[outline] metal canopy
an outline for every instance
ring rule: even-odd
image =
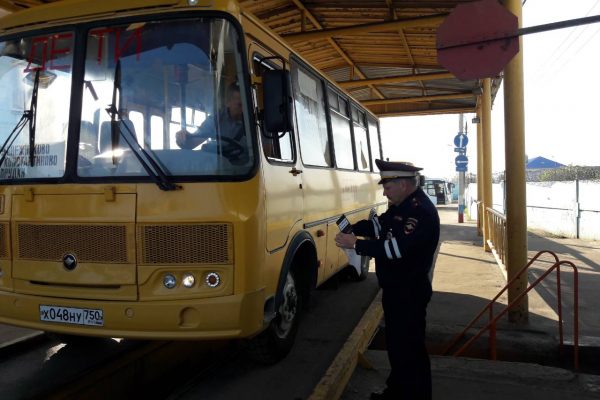
[[[436,29],[456,5],[471,1],[469,0],[243,0],[239,3],[287,41],[307,60],[340,84],[352,95],[380,117],[387,116],[475,112],[478,96],[481,92],[479,80],[460,81],[438,64],[436,46]],[[494,95],[500,82],[500,77],[492,81],[492,95]]]
[[[436,46],[436,29],[457,4],[471,2],[468,0],[240,0],[241,6],[256,17],[291,44],[310,63],[321,70],[331,79],[338,82],[346,91],[380,117],[388,116],[475,112],[478,96],[481,92],[479,80],[460,81],[438,64]],[[58,0],[0,0],[0,9],[13,11]],[[492,97],[494,97],[501,78],[492,79]]]

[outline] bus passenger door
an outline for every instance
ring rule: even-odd
[[[266,233],[266,250],[272,252],[283,248],[288,244],[296,224],[301,223],[303,208],[302,183],[302,172],[300,163],[297,159],[293,135],[293,130],[288,132],[267,132],[263,124],[259,122],[258,131],[260,136],[262,173],[265,189]],[[262,75],[266,70],[280,69],[280,65],[272,61],[264,61],[265,57],[254,51],[252,66],[253,86],[253,101],[258,116],[257,121],[261,121],[263,113],[263,94]]]
[[[302,179],[301,170],[292,159],[288,159],[290,154],[279,154],[280,148],[285,148],[286,152],[291,151],[293,143],[289,132],[282,138],[276,139],[260,136],[263,149],[263,174],[265,186],[266,226],[267,251],[273,251],[283,247],[291,240],[290,236],[295,225],[300,223],[302,219],[303,202],[302,189]]]

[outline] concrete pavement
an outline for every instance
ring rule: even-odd
[[[600,377],[596,375],[578,374],[568,370],[528,363],[480,360],[481,359],[432,356],[433,400],[522,400],[588,400],[600,398]],[[358,366],[341,398],[345,400],[361,400],[368,399],[371,392],[385,388],[384,383],[389,371],[386,352],[369,350],[364,356],[373,363],[374,369],[370,370]]]

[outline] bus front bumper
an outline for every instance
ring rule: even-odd
[[[18,326],[32,329],[73,335],[160,340],[203,340],[237,338],[252,336],[263,328],[264,289],[252,292],[236,295],[209,298],[168,301],[156,301],[134,302],[85,300],[35,296],[0,291],[0,323]],[[94,317],[93,326],[84,315],[90,314]],[[101,316],[101,320],[96,317]]]

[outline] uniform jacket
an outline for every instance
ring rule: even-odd
[[[355,248],[358,254],[374,257],[376,264],[376,272],[380,286],[384,288],[397,288],[416,289],[416,293],[431,295],[431,285],[428,275],[433,263],[439,240],[440,230],[440,224],[437,210],[424,192],[419,188],[399,205],[390,205],[386,212],[369,220],[360,221],[353,225],[353,232],[358,236],[370,237],[374,239],[357,240]]]

